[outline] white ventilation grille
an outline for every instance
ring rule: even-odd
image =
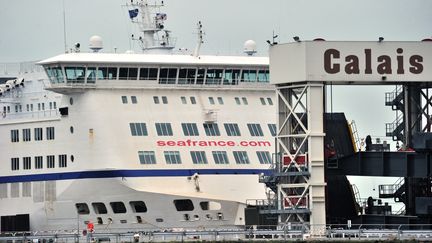
[[[16,198],[20,197],[20,189],[19,185],[21,184],[17,183],[12,183],[10,184],[11,186],[11,198]]]
[[[38,202],[43,202],[44,200],[44,182],[34,182],[33,185],[33,200],[35,203]]]
[[[8,196],[8,185],[6,183],[2,183],[1,185],[0,183],[0,198],[7,198]]]
[[[31,197],[32,193],[31,192],[31,182],[23,182],[22,185],[22,196],[25,197]]]

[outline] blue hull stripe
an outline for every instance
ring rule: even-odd
[[[78,179],[101,178],[135,177],[162,177],[185,176],[191,176],[197,173],[201,175],[232,175],[237,174],[242,175],[259,174],[263,173],[266,175],[270,175],[270,170],[266,169],[190,169],[192,170],[185,169],[183,170],[111,170],[89,171],[54,173],[36,174],[12,176],[4,176],[0,177],[0,183],[28,182],[33,181],[69,180]]]

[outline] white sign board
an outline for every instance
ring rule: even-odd
[[[270,48],[270,81],[274,84],[279,84],[308,81],[341,83],[380,84],[400,82],[432,82],[432,41],[416,42],[349,42],[327,41],[307,41],[305,42],[298,42],[276,45]]]

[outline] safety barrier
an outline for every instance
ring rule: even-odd
[[[111,229],[104,232],[96,232],[91,235],[84,236],[76,231],[61,230],[57,231],[17,232],[1,233],[0,238],[0,242],[12,241],[31,242],[130,242],[198,241],[213,241],[246,240],[250,241],[259,240],[279,240],[300,239],[315,238],[309,233],[310,225],[296,224],[284,224],[286,225],[261,227],[254,226],[231,228],[230,227],[217,229],[179,228],[168,229],[153,231],[131,231],[116,229]],[[387,225],[385,228],[381,225],[327,225],[325,235],[319,235],[320,240],[349,239],[378,240],[404,240],[411,239],[424,240],[428,241],[432,240],[432,225]]]

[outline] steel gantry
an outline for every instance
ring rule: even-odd
[[[280,86],[277,87],[278,104],[279,111],[278,116],[278,132],[276,137],[277,145],[277,153],[280,157],[276,173],[279,183],[277,187],[277,197],[279,216],[279,222],[286,223],[297,222],[304,223],[312,235],[323,235],[325,231],[326,216],[325,209],[324,152],[324,134],[323,122],[324,108],[323,104],[324,94],[324,84],[312,83],[303,83],[294,85]]]

